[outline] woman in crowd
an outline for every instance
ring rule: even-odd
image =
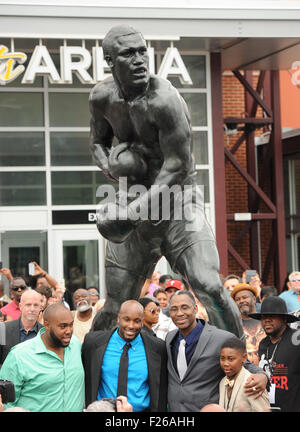
[[[154,336],[156,336],[153,330],[152,329],[154,325],[158,323],[160,310],[160,306],[159,302],[155,297],[147,296],[148,297],[143,297],[138,300],[141,305],[143,306],[144,310],[144,325],[143,329]]]

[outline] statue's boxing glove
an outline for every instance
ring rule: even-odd
[[[108,159],[109,171],[113,177],[128,177],[134,180],[142,179],[145,175],[147,171],[147,165],[143,157],[136,151],[131,147],[129,143],[122,143],[113,148],[110,154]]]
[[[97,212],[97,226],[98,230],[102,236],[111,241],[115,243],[121,243],[125,241],[129,236],[135,228],[134,222],[129,220],[127,216],[127,212],[126,208],[114,203],[105,203],[107,204],[100,205]]]

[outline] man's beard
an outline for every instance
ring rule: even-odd
[[[249,313],[251,313],[251,307],[249,306],[244,306],[240,309],[240,313],[243,315],[248,316]]]
[[[83,302],[82,302],[78,305],[76,306],[76,310],[79,312],[84,312],[92,308],[92,305],[90,304],[86,301],[85,301]]]
[[[265,329],[265,332],[267,335],[268,336],[275,339],[279,336],[283,329],[283,327],[279,327],[281,328],[278,328],[270,332],[267,332]]]
[[[61,341],[55,334],[53,330],[51,329],[49,333],[52,340],[53,345],[57,348],[64,348],[68,345],[64,345]]]

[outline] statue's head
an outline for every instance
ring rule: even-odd
[[[105,60],[110,68],[115,79],[122,87],[135,87],[144,86],[149,80],[149,59],[145,40],[140,32],[129,26],[125,25],[120,25],[112,28],[106,35],[102,43]]]

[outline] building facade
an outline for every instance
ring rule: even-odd
[[[151,71],[171,81],[186,101],[191,114],[193,133],[193,145],[199,184],[204,185],[206,214],[217,238],[222,273],[243,271],[243,265],[252,266],[247,241],[238,252],[244,256],[244,262],[237,264],[228,251],[227,244],[238,228],[230,228],[226,214],[231,212],[230,203],[237,195],[238,187],[247,195],[246,186],[241,186],[225,164],[224,150],[228,137],[224,132],[223,117],[240,116],[239,104],[244,105],[243,89],[236,90],[232,81],[228,89],[226,71],[247,68],[259,70],[264,55],[275,64],[260,68],[282,69],[283,59],[274,52],[274,44],[280,45],[285,37],[285,55],[292,48],[289,38],[293,38],[295,48],[300,39],[300,31],[296,24],[300,11],[298,1],[288,9],[283,9],[283,2],[267,16],[262,2],[244,2],[241,7],[221,7],[219,3],[210,9],[198,7],[194,1],[188,4],[150,1],[139,7],[136,2],[92,1],[83,6],[78,2],[18,1],[1,3],[0,34],[0,233],[1,244],[0,260],[15,273],[28,274],[27,262],[35,260],[58,280],[64,279],[67,287],[76,277],[85,287],[94,285],[100,288],[101,296],[105,297],[105,242],[95,227],[95,214],[99,200],[96,195],[98,187],[108,182],[94,162],[89,151],[89,113],[88,98],[92,87],[110,74],[103,57],[101,42],[105,34],[113,25],[125,22],[139,29],[144,35],[148,45]],[[266,24],[273,43],[254,54],[253,48],[248,49],[266,30]],[[275,38],[274,33],[276,21],[280,17],[287,26]],[[168,264],[163,259],[158,265],[159,271],[170,272]],[[289,258],[294,263],[290,266],[298,266],[294,240],[294,251]],[[219,196],[225,193],[228,200],[228,210]],[[233,208],[232,213],[249,213],[249,209],[237,210]],[[263,235],[272,236],[272,228]],[[276,281],[272,272],[268,280]],[[245,165],[246,161],[242,155],[240,162]]]

